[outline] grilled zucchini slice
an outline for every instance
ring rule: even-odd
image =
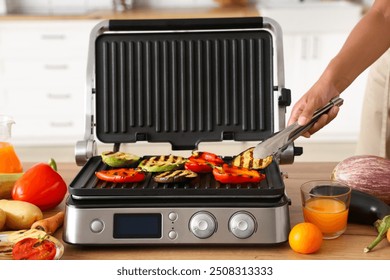
[[[153,156],[142,160],[138,166],[140,168],[144,171],[149,172],[161,172],[170,171],[174,170],[181,169],[186,161],[185,157],[170,155],[164,155],[160,156]]]
[[[123,152],[119,152],[105,151],[107,152],[102,152],[101,156],[104,163],[111,167],[117,168],[124,167],[129,167],[135,164],[140,160],[139,156],[128,153]]]
[[[188,170],[172,170],[174,171],[169,171],[163,172],[154,176],[153,178],[155,182],[162,183],[177,183],[186,182],[196,178],[198,176],[195,172]]]
[[[232,162],[232,165],[239,167],[244,167],[250,169],[263,169],[267,167],[272,162],[273,158],[272,156],[269,156],[263,159],[255,159],[253,156],[254,147],[252,147],[244,151],[235,157],[234,158]]]

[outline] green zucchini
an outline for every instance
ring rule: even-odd
[[[160,156],[153,156],[142,160],[138,166],[140,168],[144,171],[149,172],[160,172],[171,171],[179,169],[182,169],[184,164],[186,161],[186,159],[180,156],[168,155],[164,155]]]
[[[116,152],[106,151],[101,154],[102,160],[104,163],[111,167],[117,168],[124,167],[129,167],[135,164],[140,160],[139,156],[128,153],[122,152]]]

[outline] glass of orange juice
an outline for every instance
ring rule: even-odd
[[[348,213],[351,195],[351,188],[348,186],[340,182],[331,180],[317,180],[304,183],[301,187],[301,193],[304,221],[317,225],[323,234],[323,239],[333,239],[338,237],[343,233],[344,233],[347,227]]]
[[[11,139],[11,127],[14,122],[10,116],[0,115],[0,173],[19,173],[23,171],[22,165],[17,155],[13,146],[10,141]]]

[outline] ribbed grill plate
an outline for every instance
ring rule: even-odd
[[[154,173],[147,173],[146,179],[142,182],[138,183],[111,183],[100,180],[96,177],[95,172],[101,170],[110,168],[103,163],[100,156],[95,156],[89,160],[69,186],[69,190],[70,194],[76,197],[91,199],[92,198],[114,198],[118,199],[125,198],[143,198],[147,199],[156,198],[167,198],[171,197],[180,198],[210,197],[215,198],[250,198],[254,199],[265,198],[279,198],[284,195],[284,183],[280,173],[279,167],[275,161],[262,171],[267,177],[259,183],[233,184],[223,184],[216,181],[212,174],[199,174],[198,178],[186,183],[156,183],[153,179]]]
[[[157,33],[104,34],[96,39],[96,134],[100,141],[108,143],[128,143],[143,140],[151,142],[170,142],[173,149],[193,149],[200,141],[213,141],[230,140],[245,141],[265,139],[273,133],[272,68],[272,37],[268,32],[259,30],[250,31],[186,32]]]

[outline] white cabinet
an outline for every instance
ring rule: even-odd
[[[272,18],[281,25],[283,32],[283,38],[285,65],[285,85],[292,91],[292,105],[314,84],[330,61],[339,51],[353,27],[361,19],[361,6],[341,1],[334,2],[322,1],[291,4],[291,3],[273,5],[269,3],[259,7],[261,15]],[[367,75],[363,73],[341,96],[345,101],[337,118],[330,124],[314,135],[309,142],[356,142],[360,126],[360,116]],[[290,115],[292,106],[287,109],[287,120]],[[300,137],[299,141],[308,141]]]
[[[46,20],[36,21],[30,20],[18,21],[9,20],[0,22],[0,114],[8,114],[14,117],[16,124],[13,129],[13,142],[20,145],[68,144],[73,145],[78,140],[82,138],[84,131],[84,104],[87,58],[90,31],[98,21],[92,20]]]

